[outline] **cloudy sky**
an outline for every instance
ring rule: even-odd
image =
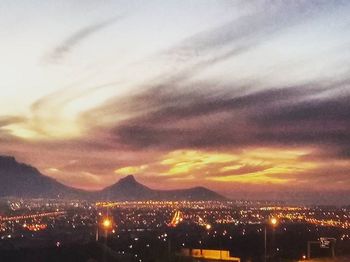
[[[98,189],[111,184],[128,174],[134,174],[138,180],[153,188],[169,189],[203,185],[234,198],[287,199],[307,199],[315,202],[349,200],[350,182],[350,1],[279,0],[243,1],[219,0],[153,1],[53,1],[33,1],[1,0],[0,5],[0,154],[14,156],[20,161],[34,165],[43,173],[71,186],[88,189]]]

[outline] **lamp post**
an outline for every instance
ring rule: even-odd
[[[267,260],[267,225],[270,225],[273,227],[273,231],[274,230],[278,223],[278,219],[273,217],[269,219],[267,224],[265,222],[264,231],[264,262],[268,261]]]
[[[105,231],[105,238],[107,238],[107,234],[108,228],[109,230],[112,226],[112,221],[107,217],[103,220],[102,225]]]
[[[210,231],[212,227],[211,224],[207,223],[205,226],[206,234],[205,234],[206,236],[203,240],[204,243],[205,239],[209,239],[210,237]],[[203,245],[201,242],[201,250],[203,250]]]
[[[200,246],[200,254],[203,255],[203,244],[205,249],[205,243],[206,241],[205,240],[210,238],[208,237],[212,228],[212,225],[208,223],[205,224],[202,224],[203,230],[205,231],[201,231],[200,238],[200,242],[199,240]]]
[[[106,217],[105,217],[99,225],[99,223],[97,224],[96,235],[96,241],[100,240],[99,239],[99,227],[102,227],[103,228],[105,233],[105,237],[107,238],[107,234],[108,230],[112,228],[112,220],[110,218]]]

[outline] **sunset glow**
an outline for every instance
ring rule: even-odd
[[[44,174],[70,186],[86,189],[100,189],[114,183],[124,176],[134,174],[143,184],[160,189],[186,188],[204,185],[229,197],[240,197],[244,189],[254,198],[267,196],[276,199],[289,193],[292,197],[313,198],[313,192],[325,192],[336,202],[343,197],[340,192],[350,192],[350,93],[349,82],[350,4],[346,1],[268,1],[266,5],[259,1],[153,1],[141,4],[137,1],[86,1],[83,9],[80,1],[50,1],[32,4],[5,0],[0,5],[0,20],[4,29],[1,34],[0,63],[0,154],[15,156],[18,160],[35,166]]]

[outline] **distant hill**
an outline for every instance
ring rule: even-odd
[[[135,180],[134,176],[130,175],[119,180],[118,182],[99,191],[91,192],[69,187],[53,179],[42,174],[35,168],[29,165],[17,162],[14,157],[4,156],[0,156],[0,197],[5,197],[42,198],[56,198],[79,199],[114,200],[224,200],[224,197],[210,190],[203,187],[196,187],[187,189],[171,190],[153,190],[141,184]]]
[[[149,199],[156,200],[224,200],[225,198],[217,193],[203,187],[196,187],[187,189],[171,190],[154,190],[147,187],[141,184],[135,180],[134,176],[130,175],[126,177],[121,179],[113,185],[106,188],[99,192],[100,196],[104,199],[131,200],[145,200]]]

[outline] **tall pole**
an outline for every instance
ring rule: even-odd
[[[273,261],[275,261],[275,258],[277,254],[275,244],[275,227],[273,227],[272,230],[271,245],[271,249],[270,249],[271,254],[270,254],[272,262]]]
[[[267,258],[267,229],[265,224],[264,229],[264,262],[266,262]]]
[[[265,222],[264,229],[264,262],[268,261],[267,260],[267,226],[270,225],[273,227],[272,243],[272,247],[273,247],[275,226],[278,224],[278,220],[276,218],[272,217],[267,221]],[[271,256],[271,249],[269,252],[269,256]],[[275,255],[273,252],[273,256]]]
[[[99,238],[99,234],[98,225],[97,223],[96,232],[96,242],[98,242]]]

